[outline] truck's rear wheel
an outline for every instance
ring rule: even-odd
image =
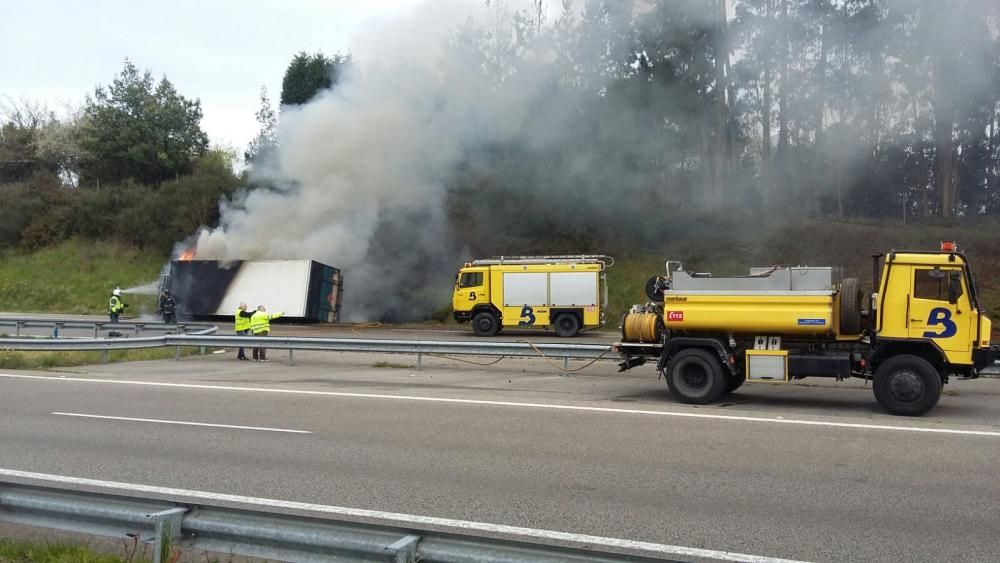
[[[560,313],[555,319],[554,326],[556,334],[561,337],[571,337],[577,335],[580,329],[580,321],[576,314],[569,313]]]
[[[721,396],[727,389],[728,379],[723,372],[721,364],[714,354],[702,349],[690,348],[679,352],[671,359],[666,369],[665,378],[672,396],[681,402],[692,404],[707,404]]]
[[[942,384],[941,378],[936,369],[925,359],[912,355],[900,355],[888,359],[878,367],[874,375],[873,391],[877,402],[888,411],[893,414],[911,416],[920,416],[932,409],[940,399]]]
[[[841,284],[840,299],[840,309],[839,313],[840,321],[840,334],[849,335],[861,334],[861,307],[863,299],[859,286],[859,281],[855,278],[845,278]]]
[[[746,379],[744,374],[740,373],[741,374],[729,376],[727,379],[726,394],[733,392],[743,385]]]
[[[472,324],[475,335],[483,337],[491,337],[496,335],[499,331],[499,321],[496,316],[492,312],[484,311],[475,315],[473,319]]]

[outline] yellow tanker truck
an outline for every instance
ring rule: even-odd
[[[1000,356],[1000,347],[990,345],[991,324],[980,305],[968,260],[952,242],[944,242],[940,251],[895,251],[873,257],[873,285],[878,292],[863,294],[856,278],[843,278],[839,267],[788,267],[754,268],[744,277],[714,277],[705,273],[687,272],[679,262],[667,261],[665,275],[649,279],[645,291],[653,302],[634,307],[623,317],[621,341],[614,345],[620,353],[622,371],[654,360],[673,397],[684,403],[708,404],[748,382],[785,383],[806,377],[857,378],[871,379],[876,402],[893,414],[919,416],[933,408],[950,376],[973,378]]]

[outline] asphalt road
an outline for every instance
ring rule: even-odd
[[[917,419],[885,416],[863,384],[747,384],[722,405],[696,408],[675,404],[650,368],[615,375],[613,365],[596,365],[568,378],[537,361],[508,360],[487,368],[440,359],[425,360],[423,372],[408,368],[407,357],[296,353],[296,367],[283,366],[280,352],[270,364],[232,361],[231,355],[83,368],[61,373],[7,373],[0,376],[0,468],[494,523],[792,559],[822,561],[997,561],[1000,544],[1000,380],[952,382],[932,415]],[[402,367],[374,368],[378,360]]]

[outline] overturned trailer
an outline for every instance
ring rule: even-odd
[[[247,303],[250,309],[262,304],[271,312],[283,311],[286,318],[312,322],[339,322],[343,287],[341,270],[312,260],[265,260],[222,262],[207,260],[174,260],[161,283],[163,289],[169,288],[176,300],[180,318],[232,317],[241,302]]]

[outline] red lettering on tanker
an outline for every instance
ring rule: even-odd
[[[667,321],[684,321],[684,315],[683,311],[667,311]]]

